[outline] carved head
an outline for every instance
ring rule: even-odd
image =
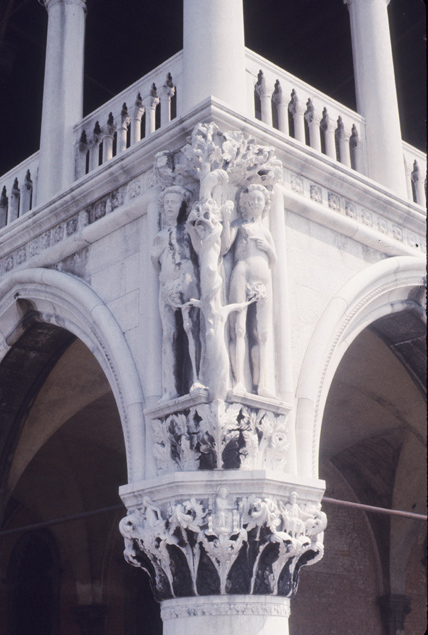
[[[244,218],[255,218],[264,217],[270,209],[270,193],[265,186],[258,184],[252,184],[240,192],[238,200],[238,213]]]
[[[195,229],[202,240],[205,236],[220,224],[221,218],[221,213],[216,202],[210,198],[202,203],[198,202],[193,205],[188,219],[188,223],[194,226]]]
[[[161,216],[164,226],[170,226],[176,224],[182,205],[188,201],[188,193],[182,186],[172,186],[164,189],[159,196],[159,204]]]

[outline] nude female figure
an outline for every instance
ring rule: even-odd
[[[230,218],[224,218],[224,240],[233,250],[233,267],[230,280],[229,295],[229,303],[241,303],[252,295],[257,295],[258,299],[254,306],[230,315],[230,361],[235,382],[234,393],[245,393],[244,365],[247,336],[249,348],[253,388],[260,396],[273,397],[266,388],[267,354],[267,341],[272,313],[271,268],[276,261],[276,253],[271,233],[264,225],[262,221],[269,209],[270,197],[268,190],[263,185],[253,184],[239,194],[238,211],[240,217],[230,223]]]

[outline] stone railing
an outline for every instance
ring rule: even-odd
[[[0,177],[0,229],[23,215],[35,206],[37,185],[37,179],[39,159],[39,151],[8,172]]]
[[[411,200],[424,207],[426,206],[426,175],[427,169],[426,154],[405,142],[403,142],[404,164],[405,162],[406,180],[409,200]]]
[[[362,173],[366,173],[365,126],[364,118],[255,53],[246,49],[246,60],[248,105],[246,114],[259,120],[331,159]],[[182,65],[182,52],[179,52],[83,119],[74,127],[76,156],[75,179],[80,178],[136,144],[181,115]],[[39,153],[37,152],[0,178],[0,229],[25,214],[37,204],[37,180]],[[426,155],[403,141],[403,149],[409,200],[425,207],[426,199]]]
[[[277,129],[286,135],[337,161],[362,173],[366,173],[366,164],[364,143],[365,135],[365,123],[363,117],[339,103],[255,53],[247,49],[246,56],[248,111],[250,115]]]
[[[182,52],[175,55],[87,116],[75,127],[76,151],[76,180],[153,133],[159,128],[163,127],[180,114],[180,89],[182,70]]]

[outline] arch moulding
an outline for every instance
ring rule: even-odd
[[[95,357],[103,370],[110,385],[117,404],[122,426],[126,451],[129,482],[144,479],[142,459],[145,455],[144,420],[143,412],[144,400],[140,380],[131,351],[120,327],[110,310],[94,291],[84,282],[69,274],[40,268],[36,268],[10,273],[0,284],[0,363],[22,332],[21,323],[27,311],[36,311],[40,320],[65,329],[73,334],[84,343]]]
[[[376,320],[387,315],[405,310],[417,310],[423,317],[424,313],[421,304],[421,297],[424,289],[426,272],[424,260],[410,256],[399,256],[386,259],[368,267],[354,276],[342,288],[330,301],[315,328],[304,357],[296,389],[296,428],[297,458],[299,474],[313,478],[318,478],[318,459],[321,428],[325,404],[332,381],[339,364],[351,343],[363,330]]]

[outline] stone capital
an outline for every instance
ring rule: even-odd
[[[390,2],[390,0],[343,0],[344,4],[347,4],[348,6],[352,5],[363,4],[372,4],[376,2],[382,3],[388,6]]]
[[[87,9],[86,0],[39,0],[40,4],[42,4],[46,9],[48,13],[51,8],[57,4],[63,4],[66,8],[69,6],[73,6],[80,7],[86,13]]]
[[[296,594],[300,567],[313,564],[323,557],[323,532],[328,522],[318,503],[300,499],[294,490],[286,495],[253,494],[236,490],[236,484],[217,480],[210,492],[198,497],[197,488],[193,497],[187,498],[176,492],[167,500],[154,501],[147,493],[120,523],[120,530],[125,539],[125,559],[131,564],[149,572],[159,600],[183,597],[226,595],[266,595],[290,598]]]

